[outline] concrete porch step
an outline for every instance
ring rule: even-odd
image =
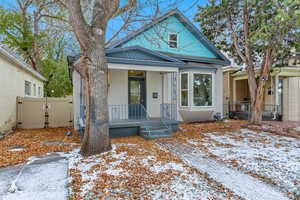
[[[141,136],[146,139],[152,139],[165,138],[172,137],[172,131],[167,127],[160,121],[149,121],[149,122],[142,123],[144,124],[140,127],[140,136]]]
[[[147,140],[157,139],[162,138],[169,138],[173,136],[169,135],[151,135],[147,136],[149,135],[146,136],[142,135],[140,136]]]
[[[171,134],[169,130],[170,129],[160,129],[156,130],[145,130],[141,131],[141,133],[146,134],[150,133],[152,135],[158,135],[167,134]]]
[[[166,129],[166,126],[141,126],[140,129],[142,131],[153,130],[157,130]]]

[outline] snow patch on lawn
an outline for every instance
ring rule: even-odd
[[[165,171],[170,169],[171,170],[184,171],[183,165],[179,163],[170,162],[172,163],[168,163],[164,165],[158,163],[154,166],[149,169],[152,171],[158,173]]]
[[[279,136],[264,132],[259,133],[246,129],[240,129],[240,131],[219,134],[209,133],[205,134],[206,136],[211,138],[213,142],[199,142],[207,148],[209,152],[217,156],[221,160],[225,162],[228,166],[232,166],[233,161],[236,168],[264,177],[266,182],[275,184],[284,192],[289,193],[291,198],[296,198],[300,193],[300,139]],[[192,144],[198,143],[194,139],[190,139],[188,142]]]
[[[151,149],[144,149],[138,146],[122,144],[112,145],[112,150],[102,154],[85,158],[78,154],[73,152],[70,158],[70,169],[72,177],[72,170],[78,171],[82,180],[79,193],[82,198],[95,199],[100,193],[100,200],[106,194],[116,195],[118,194],[125,195],[124,199],[132,199],[136,190],[141,191],[140,198],[147,197],[156,200],[164,199],[168,200],[195,199],[226,199],[226,191],[220,191],[205,178],[196,172],[192,172],[190,167],[186,166],[182,163],[178,163],[174,161],[162,160],[158,159],[155,148]],[[132,148],[137,150],[137,155],[132,155]],[[102,184],[103,188],[97,189],[96,184]],[[71,191],[70,194],[78,194],[78,191]],[[131,155],[127,154],[126,148],[131,151]],[[73,174],[74,177],[69,180],[75,180],[76,176]],[[162,185],[159,180],[165,180]],[[122,146],[122,151],[117,149]],[[76,187],[76,184],[70,187]],[[124,152],[124,146],[126,147]]]
[[[124,175],[124,171],[121,169],[109,169],[103,172],[114,176],[118,176],[122,174],[123,175]]]
[[[299,127],[295,127],[294,130],[300,132],[300,125]]]
[[[14,193],[7,193],[7,187],[10,183],[10,181],[14,179],[18,171],[9,170],[6,172],[1,172],[4,174],[0,174],[0,200],[41,200],[39,199],[47,200],[63,200],[67,199],[67,191],[66,187],[67,183],[67,171],[68,169],[66,160],[58,160],[60,161],[46,163],[35,165],[30,165],[26,167],[16,183],[16,184],[19,189]],[[37,160],[37,158],[33,158],[30,160]]]
[[[243,134],[251,133],[255,133],[256,132],[249,129],[240,129],[240,132]]]

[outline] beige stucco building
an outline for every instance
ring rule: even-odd
[[[12,130],[16,125],[16,99],[18,96],[23,97],[43,97],[44,84],[43,83],[46,79],[39,73],[31,67],[29,66],[7,48],[2,45],[0,48],[0,132],[6,132]]]

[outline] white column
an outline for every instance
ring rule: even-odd
[[[275,94],[275,105],[279,105],[279,89],[278,91],[279,83],[279,75],[276,75],[275,78],[275,92],[274,90]]]
[[[236,104],[237,102],[237,94],[236,96],[237,90],[236,92],[237,88],[236,86],[237,82],[237,81],[233,79],[233,104]]]

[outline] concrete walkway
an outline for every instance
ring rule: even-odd
[[[24,169],[19,179],[16,183],[19,190],[14,193],[10,193],[7,191],[12,182],[17,176],[23,165],[16,166],[3,168],[0,169],[0,200],[41,200],[63,200],[67,199],[68,193],[67,187],[68,167],[68,161],[63,157],[58,154],[54,153],[53,154],[40,157],[35,159],[35,161]]]
[[[198,150],[196,150],[186,145],[182,144],[172,141],[159,142],[159,145],[164,149],[169,151],[174,154],[178,156],[187,164],[191,166],[204,173],[206,173],[213,179],[232,191],[239,196],[248,200],[287,200],[288,198],[278,191],[273,187],[249,175],[237,170],[229,168],[222,163],[212,159],[205,157],[204,153]]]

